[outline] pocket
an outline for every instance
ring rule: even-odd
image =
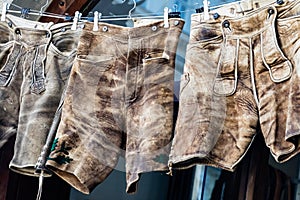
[[[222,32],[220,28],[220,23],[211,23],[213,24],[208,23],[204,23],[194,27],[191,29],[190,40],[189,42],[190,44],[195,43],[207,43],[205,42],[213,43],[216,41],[222,40],[223,36]]]
[[[102,56],[94,55],[77,55],[75,60],[76,60],[80,67],[80,71],[87,73],[95,72],[95,73],[108,71],[109,70],[114,66],[116,65],[116,58],[110,55],[100,55]]]
[[[1,49],[4,44],[4,46],[7,45],[11,40],[12,35],[11,32],[11,28],[8,28],[7,23],[8,22],[0,22],[0,47]]]
[[[299,34],[294,34],[299,31],[300,23],[300,18],[298,17],[293,17],[295,18],[282,19],[278,19],[276,28],[277,32],[278,39],[278,43],[285,56],[290,60],[295,60],[297,65],[298,63],[295,58],[296,58],[300,48],[300,45]]]
[[[197,92],[198,94],[197,84],[194,80],[190,73],[186,72],[181,76],[180,86],[179,99],[179,101],[184,103],[185,104],[194,104],[198,102],[198,97]]]
[[[74,65],[77,68],[75,70],[79,77],[83,83],[90,86],[95,87],[98,85],[105,87],[106,85],[110,84],[109,77],[112,77],[114,73],[112,72],[106,72],[112,69],[116,65],[116,61],[115,58],[111,57],[103,57],[97,56],[95,61],[83,59],[87,57],[85,56],[80,55],[82,56],[77,56],[75,60]]]
[[[173,63],[171,63],[167,55],[161,55],[164,53],[152,52],[151,55],[146,56],[142,61],[142,65],[139,65],[126,72],[127,73],[126,96],[126,101],[134,101],[137,97],[140,92],[145,89],[147,91],[163,91],[163,97],[173,100],[174,90],[174,74],[175,72]]]
[[[199,111],[198,107],[199,107],[198,103],[197,90],[195,82],[193,81],[193,77],[187,72],[186,72],[181,76],[180,87],[179,98],[179,102],[178,125],[182,126],[187,123],[187,124],[194,123],[192,122],[196,115]]]
[[[143,60],[143,63],[146,64],[150,64],[150,62],[153,62],[159,65],[160,64],[168,64],[169,62],[169,55],[168,55],[163,52],[164,53],[150,52],[152,53],[147,53],[147,54]]]
[[[127,81],[132,83],[136,85],[135,91],[136,90],[140,90],[138,89],[143,86],[150,87],[157,85],[162,85],[162,87],[172,87],[173,89],[174,75],[175,71],[173,63],[171,63],[167,56],[163,56],[159,55],[156,57],[152,55],[153,56],[146,59],[143,59],[143,65],[141,68],[140,66],[135,68],[134,70],[127,72],[131,80]],[[136,80],[136,83],[131,82],[134,80]]]
[[[0,53],[0,64],[1,62],[0,69],[0,86],[7,86],[12,78],[15,70],[15,66],[18,59],[18,58],[21,48],[19,44],[12,42],[8,42],[10,43],[7,43]]]
[[[79,40],[79,35],[78,33],[74,33],[74,34],[69,33],[67,34],[62,34],[58,36],[54,35],[52,41],[51,39],[50,48],[54,49],[52,50],[59,55],[67,57],[69,57],[73,55],[77,52],[77,48]]]
[[[276,83],[282,82],[290,78],[292,74],[292,65],[291,63],[284,54],[280,47],[278,43],[276,34],[275,33],[274,27],[272,27],[265,30],[265,31],[261,33],[261,51],[263,62],[265,66],[269,71],[270,76],[272,81]]]
[[[230,40],[226,40],[221,50],[221,54],[217,69],[217,75],[214,82],[213,90],[216,95],[227,96],[233,95],[236,90],[237,84],[237,53],[238,49],[239,41],[238,39],[232,39]]]

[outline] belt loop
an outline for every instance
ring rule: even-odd
[[[31,93],[38,94],[43,93],[41,92],[45,91],[45,67],[44,62],[46,58],[46,51],[47,45],[43,45],[36,48],[36,49],[34,61],[32,67],[32,76]]]

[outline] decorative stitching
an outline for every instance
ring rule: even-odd
[[[55,153],[59,153],[64,155],[58,155],[55,157],[49,157],[46,159],[51,160],[52,160],[59,164],[60,165],[69,163],[74,160],[67,155],[69,155],[69,151],[73,148],[69,147],[66,147],[65,141],[63,142],[62,143],[60,149],[55,151],[56,147],[57,149],[57,144],[59,139],[57,137],[53,142],[51,149],[51,152]]]

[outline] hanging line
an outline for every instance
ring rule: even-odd
[[[13,3],[8,5],[13,6],[21,10],[14,10],[10,9],[10,8],[5,11],[8,13],[13,13],[17,14],[26,15],[26,14],[28,15],[43,16],[57,18],[62,19],[66,19],[66,15],[54,14],[56,13],[42,12],[41,14],[41,11],[33,10],[32,10],[28,8],[23,8]]]
[[[128,15],[121,15],[105,16],[101,16],[101,19],[99,19],[99,22],[104,21],[109,21],[128,20],[136,18],[143,19],[159,18],[163,18],[163,12],[154,12],[156,13],[137,14],[131,15],[131,18],[128,17]],[[50,17],[66,20],[65,21],[73,20],[76,17],[74,16],[58,14],[47,12],[43,12],[41,13],[40,11],[36,10],[27,9],[27,14],[32,15]],[[243,2],[244,1],[250,1],[248,0],[241,0],[233,2],[218,5],[214,6],[209,6],[209,10],[214,9],[222,7],[226,5],[231,5]],[[15,10],[7,9],[7,12],[10,13],[22,14],[22,9],[24,12],[24,8],[12,3],[11,5],[21,10],[19,11]],[[195,8],[190,8],[192,9],[188,9],[181,11],[177,11],[177,13],[182,13],[195,12]],[[93,17],[81,17],[79,21],[83,21],[83,22],[87,21],[91,21]]]
[[[74,19],[75,16],[73,16],[58,14],[47,12],[42,12],[35,10],[29,10],[28,14],[35,15],[57,18],[66,20],[66,21]],[[157,12],[153,13],[139,14],[131,15],[132,18],[143,18],[147,19],[152,17],[154,18],[163,17],[164,12]],[[105,21],[124,20],[130,20],[130,18],[128,18],[128,15],[115,15],[111,16],[101,16],[101,19],[98,21]],[[219,8],[224,6],[236,4],[240,3],[245,1],[246,2],[251,0],[238,0],[240,1],[236,1],[218,5],[213,6],[209,6],[210,10]],[[12,13],[22,14],[21,11],[23,8],[13,3],[9,5],[11,5],[19,9],[20,9],[20,11],[12,10],[8,9],[7,12]],[[184,10],[180,11],[176,11],[179,13],[183,13],[194,12],[196,11],[194,10],[198,8],[192,8]],[[90,18],[88,17],[81,17],[82,20],[87,20]]]
[[[15,10],[7,9],[7,13],[13,13],[20,14],[23,16],[28,15],[43,16],[56,18],[65,20],[66,21],[72,20],[76,17],[75,16],[65,15],[58,14],[46,12],[40,13],[40,11],[28,9],[29,8],[23,8],[15,4],[10,4],[13,6],[21,10],[17,11],[19,10]],[[163,18],[163,12],[159,12],[161,13],[153,13],[139,14],[131,15],[131,18],[128,17],[128,15],[123,15],[105,16],[101,16],[101,20],[100,18],[99,21],[108,21],[127,20],[131,20],[135,18],[145,19],[158,18]],[[80,17],[79,21],[91,21],[92,17]]]

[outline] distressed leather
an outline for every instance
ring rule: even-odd
[[[22,66],[24,61],[25,55],[29,50],[29,46],[34,42],[38,41],[31,41],[28,37],[28,43],[19,36],[17,27],[21,26],[22,27],[41,29],[50,24],[45,23],[33,22],[26,20],[7,14],[4,22],[1,22],[1,49],[0,58],[1,62],[0,71],[0,148],[6,143],[9,138],[17,133],[18,120],[19,116],[20,102],[20,94],[23,77],[22,74]]]
[[[13,66],[8,62],[9,58],[13,57],[12,52],[14,46],[13,29],[8,24],[9,20],[0,23],[0,148],[2,148],[6,143],[10,137],[16,133],[17,122],[18,112],[18,90],[15,86],[17,84],[10,84],[10,81],[13,80],[18,83],[20,79],[13,70]]]
[[[9,166],[15,172],[31,176],[38,176],[35,172],[35,165],[41,152],[47,136],[64,88],[70,72],[76,53],[76,49],[80,33],[80,29],[73,31],[70,30],[72,23],[64,23],[57,25],[42,23],[40,27],[34,27],[34,22],[19,18],[15,18],[16,24],[14,28],[15,32],[15,46],[12,53],[18,52],[18,56],[14,57],[14,66],[17,70],[16,74],[20,79],[19,83],[15,82],[18,92],[19,108],[17,130],[14,150],[14,154]],[[22,26],[22,24],[31,24],[32,27],[28,26]]]
[[[180,19],[169,19],[170,28],[164,28],[163,21],[143,23],[136,27],[131,28],[103,23],[99,23],[99,31],[92,31],[93,23],[86,23],[85,27],[81,36],[78,48],[78,54],[71,72],[62,108],[61,119],[49,158],[46,166],[76,189],[84,193],[89,193],[110,174],[118,162],[119,156],[124,156],[125,162],[127,186],[126,191],[130,193],[134,192],[141,173],[153,171],[166,171],[173,129],[173,87],[175,55],[179,38],[184,22]]]
[[[275,159],[279,162],[284,162],[296,155],[299,151],[298,134],[297,109],[298,77],[297,70],[299,63],[298,51],[299,47],[299,1],[292,1],[279,5],[275,3],[247,12],[235,12],[236,17],[219,15],[216,19],[211,12],[211,19],[204,21],[201,14],[194,14],[192,18],[190,42],[187,49],[185,69],[182,78],[179,111],[169,162],[170,167],[177,169],[187,168],[197,164],[203,164],[217,167],[232,171],[249,149],[257,131],[257,127],[260,126],[266,143]]]

